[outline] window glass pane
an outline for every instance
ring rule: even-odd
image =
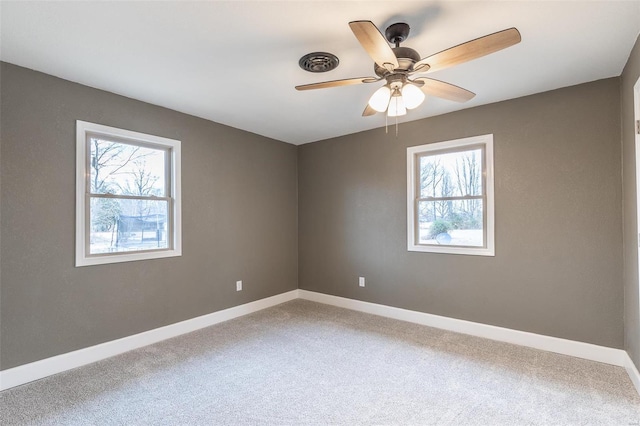
[[[420,180],[419,184],[420,198],[435,197],[449,197],[471,195],[482,195],[482,149],[478,149],[423,156],[419,156],[418,163]]]
[[[167,220],[168,216],[168,200],[142,200],[92,197],[90,204],[90,240],[89,253],[93,254],[136,251],[143,250],[164,249],[168,248],[168,239],[167,235],[170,230]]]
[[[426,201],[418,201],[418,244],[431,244],[484,247],[483,226],[483,199],[478,199],[468,200]]]
[[[168,151],[161,149],[156,149],[105,140],[97,137],[89,137],[90,151],[90,192],[101,194],[109,193],[117,195],[143,195],[166,196],[165,186],[165,156]]]

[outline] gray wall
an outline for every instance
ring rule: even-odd
[[[640,321],[638,285],[638,247],[636,237],[638,235],[637,220],[635,147],[634,124],[634,109],[633,88],[640,75],[640,36],[631,53],[622,75],[621,94],[622,139],[623,151],[623,194],[624,204],[623,208],[624,226],[624,292],[625,304],[624,308],[625,348],[629,353],[637,367],[640,368]]]
[[[180,321],[297,288],[297,147],[180,113],[77,84],[8,64],[2,64],[1,109],[1,264],[1,370]],[[183,257],[74,268],[75,126],[76,119],[182,140],[183,238]],[[235,292],[235,282],[244,279],[244,291]]]
[[[639,364],[637,285],[637,253],[634,241],[625,245],[626,344],[623,336],[622,207],[620,105],[624,124],[633,119],[629,88],[639,75],[637,42],[622,79],[622,101],[618,77],[400,125],[400,137],[375,130],[298,147],[7,64],[1,64],[0,122],[0,235],[0,370],[162,326],[296,288],[300,288],[613,347],[626,347]],[[75,123],[77,119],[178,139],[183,141],[183,257],[74,268]],[[406,252],[406,147],[488,133],[494,133],[496,178],[496,258]],[[624,130],[625,237],[635,238],[635,173],[633,137]],[[244,279],[245,290],[235,293],[236,279]],[[359,274],[368,278],[365,289],[356,285]]]
[[[400,125],[398,137],[379,129],[301,146],[298,152],[299,179],[299,288],[372,302],[618,348],[623,348],[621,149],[620,144],[620,78],[613,78],[466,110]],[[496,218],[496,257],[486,257],[406,252],[406,147],[490,133],[494,133]],[[358,275],[366,276],[366,288],[358,287]]]

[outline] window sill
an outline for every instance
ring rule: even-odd
[[[411,252],[420,252],[435,253],[446,254],[465,255],[488,256],[495,256],[495,250],[492,248],[481,248],[463,247],[447,246],[425,245],[421,245],[409,244],[407,250]]]
[[[76,267],[107,264],[145,260],[182,256],[181,250],[174,249],[172,250],[164,250],[141,252],[125,252],[121,254],[102,255],[87,257],[81,255],[76,257]]]

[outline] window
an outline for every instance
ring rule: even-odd
[[[78,120],[76,124],[76,266],[82,266],[168,257],[181,255],[180,141],[119,129]]]
[[[408,214],[408,251],[495,256],[494,241],[493,152],[493,134],[474,137],[407,148]]]

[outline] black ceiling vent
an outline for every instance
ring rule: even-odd
[[[304,70],[315,73],[320,73],[330,71],[334,69],[338,66],[339,62],[338,58],[333,54],[325,52],[314,52],[305,55],[299,59],[299,66]]]

